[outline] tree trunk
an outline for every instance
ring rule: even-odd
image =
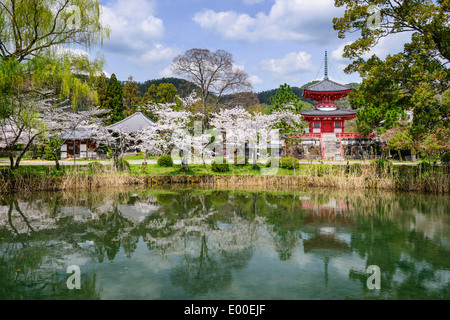
[[[34,135],[36,136],[33,136],[25,147],[21,154],[19,156],[16,160],[16,162],[14,166],[14,169],[18,169],[19,165],[21,160],[28,150],[33,143],[34,139],[39,135]],[[10,160],[14,161],[13,160],[10,156]]]
[[[56,168],[59,172],[60,168],[60,165],[57,152],[55,152],[57,151],[53,152],[53,154],[55,157],[55,162]]]
[[[14,158],[12,154],[9,155],[10,165],[10,169],[13,170],[14,170]]]
[[[253,155],[253,164],[252,169],[254,170],[258,170],[259,168],[257,161],[257,150],[258,149],[254,148]],[[245,162],[245,157],[244,160]]]

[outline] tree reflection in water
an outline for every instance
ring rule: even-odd
[[[3,197],[0,202],[0,299],[99,299],[103,297],[104,274],[98,271],[101,266],[126,257],[128,265],[145,256],[160,257],[165,280],[160,282],[173,287],[166,292],[181,290],[186,294],[176,293],[177,297],[212,296],[220,298],[250,280],[247,271],[253,275],[261,287],[268,285],[256,270],[264,269],[265,274],[278,274],[280,266],[293,281],[283,280],[269,289],[280,298],[304,298],[309,296],[286,296],[289,286],[293,286],[299,271],[328,286],[333,281],[344,281],[353,291],[343,291],[341,298],[426,299],[448,299],[450,286],[449,260],[450,242],[449,197],[438,196],[364,192],[297,191],[181,190],[139,190],[69,194],[59,193]],[[83,264],[83,291],[68,290],[65,284],[67,263],[71,261]],[[370,265],[378,265],[382,272],[382,290],[375,292],[366,288],[366,268]],[[323,268],[319,276],[316,264],[319,260]],[[110,277],[116,281],[122,281],[113,273]],[[254,267],[261,260],[265,265]],[[145,254],[140,243],[147,247]],[[300,260],[305,265],[295,266]],[[245,299],[258,298],[245,295]]]

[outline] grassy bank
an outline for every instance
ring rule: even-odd
[[[162,167],[156,164],[148,165],[144,167],[140,165],[130,165],[128,171],[119,172],[106,165],[82,166],[65,166],[59,171],[52,167],[44,166],[24,166],[13,172],[3,170],[0,179],[0,189],[1,193],[71,190],[87,190],[108,187],[121,187],[133,185],[147,187],[159,187],[171,185],[190,185],[210,187],[212,186],[229,188],[260,187],[272,189],[317,187],[353,190],[365,189],[401,191],[413,191],[440,194],[450,193],[450,167],[427,164],[396,166],[386,162],[347,165],[316,164],[318,165],[301,164],[294,170],[279,168],[274,175],[262,175],[260,170],[253,170],[251,165],[239,166],[230,166],[230,170],[220,173],[212,171],[211,165],[191,164],[188,172],[183,171],[181,165],[175,165],[171,167]]]

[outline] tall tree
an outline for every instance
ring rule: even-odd
[[[248,79],[248,75],[241,69],[237,68],[234,64],[232,55],[228,52],[223,50],[219,50],[212,52],[206,49],[190,49],[183,54],[174,58],[171,68],[176,74],[184,76],[200,88],[204,120],[203,121],[205,128],[207,123],[207,119],[206,108],[207,100],[211,93],[215,94],[218,102],[223,94],[241,91],[246,91],[251,90],[252,86]]]
[[[108,89],[107,80],[106,76],[103,72],[98,78],[96,82],[96,86],[97,98],[98,106],[103,109],[107,109]]]
[[[360,37],[345,47],[343,56],[354,60],[346,69],[347,73],[358,72],[363,79],[360,89],[351,91],[349,98],[353,108],[358,109],[357,124],[359,130],[367,134],[376,128],[380,134],[397,125],[399,121],[407,118],[407,111],[411,112],[413,118],[410,133],[415,141],[422,140],[428,131],[437,128],[444,128],[450,125],[450,109],[448,109],[450,92],[450,73],[448,66],[450,59],[450,26],[448,22],[450,18],[450,1],[415,0],[403,1],[379,0],[362,1],[352,0],[335,0],[336,5],[346,7],[344,16],[333,20],[335,29],[339,31],[339,38],[345,38],[346,34],[360,31]],[[362,57],[379,43],[380,39],[402,32],[411,32],[411,41],[405,45],[403,52],[388,55],[384,61],[375,55],[366,60]]]
[[[92,61],[87,55],[80,55],[69,49],[71,45],[91,48],[103,42],[110,34],[109,29],[101,24],[100,17],[101,4],[96,0],[64,0],[60,1],[42,0],[0,0],[0,108],[1,114],[0,121],[3,143],[8,143],[12,168],[17,168],[20,158],[13,164],[13,150],[18,143],[24,143],[25,149],[30,147],[37,136],[44,132],[45,125],[39,115],[39,102],[49,97],[61,100],[70,98],[74,107],[86,107],[95,101],[95,92],[92,79],[103,68],[103,58]],[[17,139],[8,140],[10,132],[15,132]]]
[[[124,119],[125,118],[123,102],[123,89],[121,83],[117,79],[115,74],[113,73],[108,83],[108,96],[106,104],[107,108],[111,110],[109,119],[107,123],[112,124]]]
[[[145,105],[151,102],[155,103],[156,101],[157,103],[157,95],[158,93],[157,88],[155,84],[153,84],[149,86],[148,90],[144,95],[142,100],[142,104]]]
[[[157,96],[156,98],[158,103],[171,103],[175,102],[177,95],[177,90],[175,86],[173,84],[169,83],[163,83],[159,85],[158,84],[157,92]]]
[[[123,88],[123,102],[124,112],[126,116],[129,116],[133,114],[137,111],[137,107],[141,104],[142,100],[137,83],[134,80],[132,76],[130,76],[127,82]]]

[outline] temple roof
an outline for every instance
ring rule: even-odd
[[[306,110],[301,112],[302,115],[307,116],[341,116],[356,115],[356,111],[352,110],[337,109],[335,110],[327,110],[316,109],[312,110]]]
[[[138,111],[132,115],[127,118],[107,127],[107,129],[115,131],[119,131],[136,132],[147,128],[152,126],[156,123],[142,113],[142,112]]]
[[[86,128],[82,127],[81,127],[73,129],[69,128],[64,131],[60,134],[60,138],[64,140],[79,140],[90,139],[94,137],[94,129],[89,127]]]
[[[336,82],[332,81],[328,79],[325,79],[321,81],[310,86],[304,88],[305,91],[324,92],[329,92],[344,91],[351,90],[352,88],[345,85],[340,84]]]

